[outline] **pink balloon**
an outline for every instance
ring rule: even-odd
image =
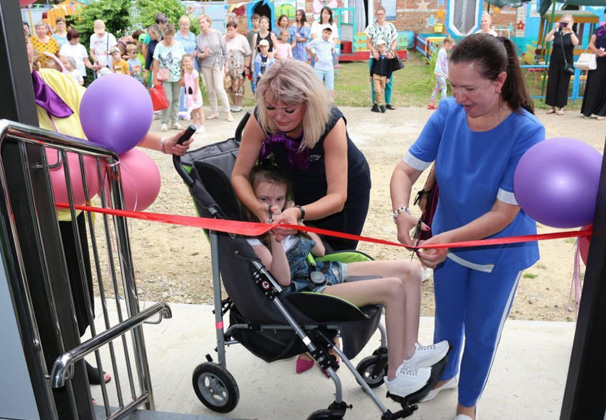
[[[578,245],[580,254],[582,259],[585,264],[586,265],[587,265],[588,255],[590,242],[591,240],[591,236],[583,236],[578,238]],[[581,230],[584,230],[592,228],[592,225],[582,226]]]
[[[155,162],[145,153],[135,148],[128,151],[120,155],[120,168],[125,210],[142,211],[148,208],[155,200],[160,192],[161,184],[161,178],[159,170]]]
[[[37,0],[20,0],[20,7],[24,7],[29,5],[35,2]]]
[[[82,205],[86,204],[86,199],[78,155],[74,153],[68,152],[67,158],[74,204],[78,205]],[[59,167],[49,169],[49,172],[55,203],[68,203],[69,201],[67,186],[64,167],[64,161]],[[84,169],[89,199],[96,195],[99,191],[100,186],[97,174],[96,161],[93,157],[83,157],[84,165]],[[53,166],[57,164],[59,151],[55,149],[47,149],[46,153],[48,166]]]

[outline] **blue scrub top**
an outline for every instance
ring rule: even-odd
[[[430,118],[419,137],[404,157],[404,161],[416,170],[423,170],[436,160],[436,177],[440,190],[440,195],[432,226],[433,235],[457,228],[469,223],[491,210],[496,199],[509,204],[517,205],[514,194],[513,181],[514,173],[519,160],[528,149],[545,138],[545,129],[536,117],[525,110],[513,112],[499,125],[491,130],[483,132],[472,131],[468,126],[466,114],[463,107],[457,104],[454,98],[448,98],[440,102],[438,110]],[[533,265],[539,258],[537,241],[518,244],[454,249],[449,251],[455,255],[455,261],[481,266],[494,266],[491,271],[518,271]],[[522,209],[505,229],[489,238],[536,234],[536,223]]]

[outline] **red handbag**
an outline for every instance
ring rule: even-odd
[[[150,88],[150,94],[153,106],[153,111],[158,111],[163,110],[169,107],[168,101],[167,100],[163,89],[160,83]]]

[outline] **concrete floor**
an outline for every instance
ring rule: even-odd
[[[201,404],[193,390],[191,376],[196,366],[204,361],[207,353],[215,357],[214,317],[211,306],[172,304],[173,318],[156,325],[145,325],[145,336],[157,411],[227,418],[272,420],[304,419],[315,410],[325,408],[333,401],[334,385],[316,368],[298,376],[294,372],[295,359],[268,364],[255,357],[238,344],[227,349],[227,367],[237,382],[240,392],[240,401],[235,410],[225,415],[214,413]],[[575,327],[573,323],[509,321],[506,325],[491,376],[479,406],[479,418],[495,420],[550,420],[559,418]],[[343,366],[339,371],[344,390],[344,400],[354,406],[344,418],[360,420],[381,419],[381,412],[358,386],[350,373]],[[419,410],[410,418],[418,420],[449,420],[453,418],[457,399],[456,390],[448,390],[439,395],[435,400],[419,405]],[[420,341],[424,343],[432,342],[433,318],[421,318]],[[354,365],[379,345],[378,336],[374,336],[360,355],[353,361]],[[399,406],[385,398],[386,388],[382,386],[375,391],[389,410],[396,411]],[[99,386],[94,388],[95,397],[101,399]]]

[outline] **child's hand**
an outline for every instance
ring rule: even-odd
[[[276,216],[280,215],[282,212],[279,206],[268,206],[268,210],[267,208],[268,214],[268,220],[273,221],[275,221]]]

